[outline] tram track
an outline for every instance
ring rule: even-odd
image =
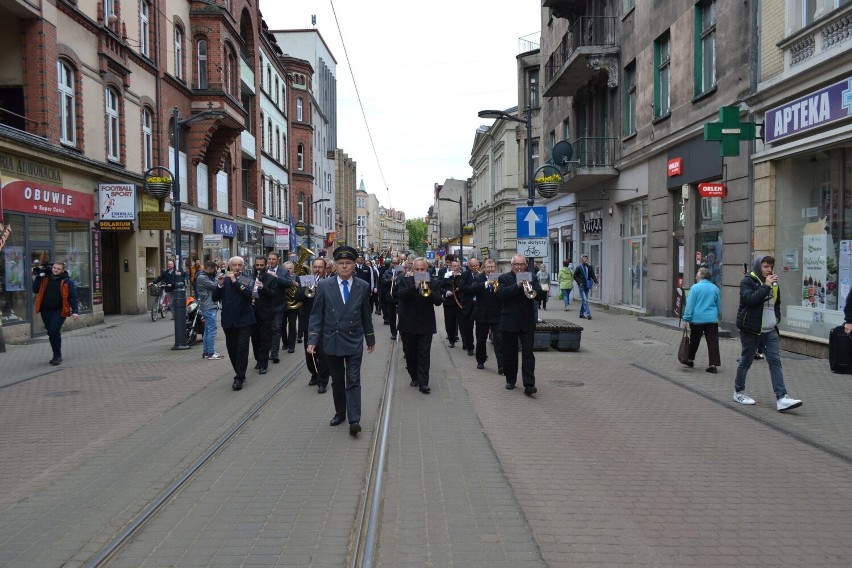
[[[364,476],[363,486],[350,536],[348,566],[372,566],[373,553],[377,545],[383,485],[382,472],[385,466],[388,441],[388,426],[392,403],[397,350],[395,341],[388,352],[384,383]],[[285,388],[296,383],[296,379],[306,364],[302,362],[291,370],[248,411],[203,452],[177,477],[173,480],[85,563],[86,568],[97,568],[109,565],[110,561],[120,556],[121,552],[145,526],[153,521],[173,497],[190,484],[200,470],[227,447],[249,423],[256,419]]]

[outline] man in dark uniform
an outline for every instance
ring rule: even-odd
[[[254,280],[245,276],[243,272],[245,264],[242,257],[236,256],[230,259],[229,270],[226,274],[220,274],[218,278],[218,286],[213,292],[213,301],[222,301],[221,322],[226,338],[226,346],[235,374],[232,390],[241,390],[246,379],[245,374],[248,362],[249,346],[252,329],[256,322],[252,305],[252,298],[254,286]]]
[[[517,346],[519,340],[522,348],[522,377],[525,395],[530,396],[538,391],[535,385],[535,360],[533,351],[534,335],[536,326],[535,301],[544,294],[537,279],[527,272],[528,263],[523,256],[516,255],[512,257],[511,272],[503,274],[498,278],[498,287],[497,296],[503,303],[501,314],[500,329],[502,333],[503,361],[506,380],[506,389],[511,390],[515,388],[518,370],[518,355]],[[537,294],[531,299],[526,296],[524,286],[517,280],[519,272],[532,279],[529,284]]]
[[[275,309],[280,304],[282,295],[279,286],[279,281],[277,277],[266,270],[266,259],[262,257],[257,257],[254,264],[255,272],[255,288],[253,294],[253,305],[256,323],[253,328],[251,336],[251,342],[256,363],[255,369],[259,369],[259,374],[267,374],[270,349],[270,342],[272,334],[272,326],[275,320]]]
[[[279,282],[279,300],[273,307],[273,320],[271,325],[270,352],[269,358],[276,364],[280,362],[279,351],[281,346],[282,328],[286,308],[287,298],[286,290],[292,286],[297,285],[292,280],[289,272],[280,262],[280,255],[276,252],[270,252],[267,256],[267,272],[277,278]]]
[[[299,310],[293,308],[287,297],[284,298],[285,304],[284,315],[281,334],[283,346],[287,346],[287,353],[294,353],[297,340],[302,341],[298,334],[298,322]],[[299,282],[298,277],[295,273],[295,266],[293,262],[286,262],[284,266],[294,286],[298,286]],[[295,296],[293,296],[293,304],[295,304]]]
[[[313,353],[308,353],[308,332],[310,317],[313,307],[315,296],[310,296],[308,292],[311,287],[300,286],[295,296],[295,302],[302,302],[299,315],[306,361],[306,365],[311,375],[309,386],[317,385],[317,391],[321,394],[326,392],[329,379],[329,370],[319,345]],[[326,262],[324,258],[316,258],[312,263],[312,277],[315,283],[311,293],[315,294],[319,281],[325,278]]]
[[[437,333],[435,314],[435,307],[443,303],[440,294],[436,293],[438,286],[437,281],[428,276],[428,264],[424,258],[416,258],[413,262],[414,275],[399,278],[394,293],[398,298],[400,306],[399,330],[402,336],[408,371],[411,379],[410,386],[419,388],[423,394],[430,394],[429,382],[430,356],[433,335]],[[417,274],[423,274],[432,293],[424,297],[423,282],[417,283]]]
[[[354,271],[354,275],[367,283],[371,294],[374,287],[373,274],[370,266],[365,263],[365,259],[363,253],[358,253],[358,255]]]
[[[353,276],[357,254],[354,248],[345,245],[337,248],[333,254],[337,269],[337,277],[323,279],[318,285],[310,318],[307,353],[316,353],[318,345],[325,355],[332,379],[335,414],[330,423],[331,427],[338,425],[348,418],[350,435],[355,436],[360,432],[361,402],[360,369],[365,340],[369,354],[375,350],[375,340],[369,303],[370,286],[361,279]]]
[[[474,337],[473,328],[474,324],[473,315],[475,299],[475,295],[471,290],[471,286],[474,284],[475,276],[479,274],[480,263],[476,258],[471,258],[468,264],[468,268],[462,271],[458,288],[460,293],[459,298],[461,305],[457,317],[458,326],[463,345],[463,349],[466,349],[469,356],[474,356]]]
[[[502,335],[499,329],[499,325],[502,307],[502,303],[496,293],[499,286],[495,286],[496,281],[489,282],[488,275],[494,274],[496,270],[495,260],[489,259],[484,262],[484,273],[475,276],[475,281],[471,288],[472,293],[476,294],[473,316],[476,326],[476,357],[478,369],[484,369],[484,364],[487,359],[487,344],[489,332],[491,332],[495,357],[498,369],[498,374],[503,375],[504,371],[502,348]]]
[[[460,286],[461,272],[460,265],[458,261],[453,260],[443,274],[443,278],[439,274],[439,287],[443,302],[445,322],[445,328],[449,347],[453,348],[459,336],[458,323],[458,313],[462,306],[460,296],[460,292],[457,288]]]
[[[391,339],[395,341],[397,334],[397,313],[398,301],[395,293],[401,274],[397,271],[402,269],[399,266],[399,257],[395,256],[389,259],[389,266],[384,272],[381,283],[381,291],[385,323],[390,325],[391,335]]]

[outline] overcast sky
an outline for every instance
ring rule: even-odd
[[[338,109],[338,146],[357,163],[357,186],[363,178],[367,192],[376,194],[382,205],[404,211],[407,218],[425,217],[432,202],[433,185],[450,178],[465,179],[471,176],[469,162],[476,129],[493,121],[476,116],[482,109],[507,109],[517,105],[516,55],[529,48],[521,48],[521,37],[539,42],[541,3],[537,0],[435,0],[423,4],[386,0],[303,0],[299,2],[260,0],[261,13],[270,29],[311,29],[311,14],[316,14],[317,28],[337,61]]]

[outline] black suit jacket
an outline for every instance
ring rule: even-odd
[[[503,303],[500,321],[500,330],[514,333],[535,331],[536,326],[535,309],[535,302],[537,298],[542,298],[544,294],[538,281],[534,277],[531,283],[538,297],[530,300],[524,293],[523,286],[517,284],[515,272],[509,272],[500,275],[498,279],[499,285],[497,295]]]
[[[435,307],[442,303],[440,296],[436,293],[437,289],[437,283],[435,279],[430,280],[429,285],[433,292],[429,297],[423,297],[418,286],[415,285],[414,276],[397,278],[394,294],[398,299],[400,308],[399,313],[398,331],[405,333],[428,335],[437,333],[435,313]]]
[[[230,278],[226,277],[222,288],[217,287],[213,292],[213,301],[221,301],[222,305],[220,320],[223,328],[253,326],[256,322],[252,302],[252,296],[253,286],[244,286],[238,280],[232,284]]]
[[[259,277],[263,287],[258,290],[258,296],[254,302],[255,317],[257,321],[269,322],[273,320],[275,314],[282,305],[283,289],[279,288],[279,281],[276,275],[266,272]]]
[[[281,264],[280,264],[274,269],[269,268],[268,273],[274,275],[278,280],[278,284],[279,296],[278,301],[273,308],[276,314],[283,313],[285,309],[287,301],[286,290],[294,285],[294,281],[288,270]]]
[[[474,309],[475,292],[471,290],[471,288],[475,281],[475,274],[469,270],[463,270],[457,288],[459,295],[459,300],[462,306],[460,310],[461,315],[472,316]]]
[[[485,274],[475,275],[474,282],[470,285],[470,290],[477,297],[474,306],[473,317],[475,321],[484,323],[495,324],[500,322],[502,307],[502,301],[490,287],[486,289],[487,276]]]

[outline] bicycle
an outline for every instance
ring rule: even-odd
[[[154,299],[150,310],[152,322],[156,322],[159,314],[159,318],[165,318],[165,311],[171,311],[169,296],[165,294],[163,288],[167,285],[163,284],[150,284],[148,289],[149,293]]]

